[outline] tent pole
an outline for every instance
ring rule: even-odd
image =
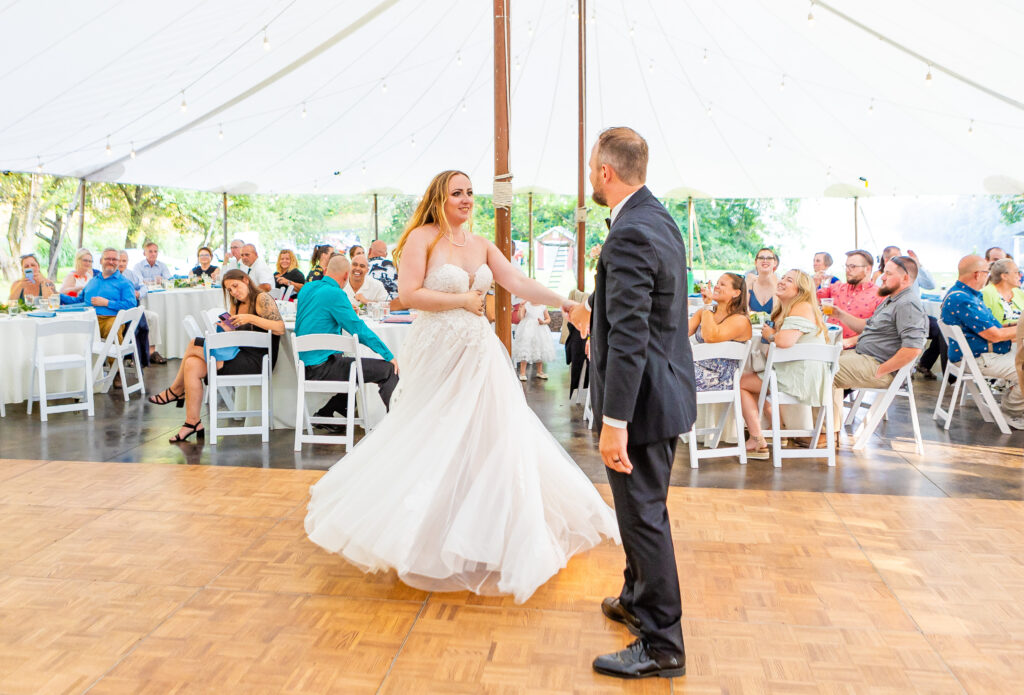
[[[853,208],[854,216],[854,248],[860,248],[859,241],[858,216],[858,197],[854,196],[853,200],[854,204]]]
[[[510,182],[509,165],[509,134],[508,43],[508,0],[493,0],[494,18],[494,164],[495,182]],[[502,286],[495,285],[495,328],[497,335],[507,350],[511,351],[511,307],[509,291]],[[511,238],[510,207],[495,206],[495,243],[506,258],[511,259]]]
[[[378,194],[375,192],[373,195],[373,206],[374,228],[374,239],[375,241],[379,239],[378,205]]]
[[[228,204],[227,195],[226,191],[222,193],[223,230],[223,257],[225,263],[228,259]]]
[[[84,223],[85,219],[86,191],[87,183],[84,177],[81,181],[80,192],[80,212],[78,232],[78,243],[76,247],[76,251],[84,246]]]
[[[528,250],[528,274],[530,278],[535,278],[535,273],[533,249],[534,244],[533,221],[533,193],[531,190],[528,194],[528,237],[529,241]]]
[[[585,20],[586,0],[578,0],[578,163],[578,193],[576,219],[577,253],[577,289],[583,292],[585,283],[586,223],[585,200],[585,185],[584,164],[586,155],[585,148],[585,90],[586,86],[585,71],[586,25]]]

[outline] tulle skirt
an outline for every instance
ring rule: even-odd
[[[508,355],[484,318],[459,311],[418,316],[399,356],[400,380],[389,415],[314,486],[305,525],[310,540],[369,572],[394,568],[403,582],[426,591],[470,591],[481,594],[511,594],[519,604],[564,566],[573,554],[593,547],[605,537],[620,541],[615,517],[591,483],[528,407]]]

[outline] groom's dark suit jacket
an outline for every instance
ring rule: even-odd
[[[634,193],[617,215],[601,251],[592,303],[591,360],[593,367],[591,393],[593,412],[599,426],[603,416],[628,421],[629,444],[646,444],[674,437],[692,428],[696,413],[694,368],[688,334],[686,250],[677,224],[645,185]]]

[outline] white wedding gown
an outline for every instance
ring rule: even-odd
[[[400,378],[388,416],[314,486],[304,526],[311,540],[329,551],[340,554],[366,572],[394,568],[403,582],[426,591],[470,591],[481,594],[511,594],[520,604],[567,563],[572,554],[594,547],[604,537],[620,540],[614,512],[528,406],[509,357],[485,317],[458,310],[419,313],[399,354]],[[459,294],[472,288],[487,292],[493,279],[489,267],[483,264],[473,276],[457,265],[443,264],[426,275],[425,288]]]

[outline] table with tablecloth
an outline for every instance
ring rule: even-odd
[[[159,291],[151,291],[144,295],[142,301],[143,307],[158,314],[161,342],[154,347],[166,358],[183,358],[189,339],[184,329],[183,320],[186,315],[193,315],[200,326],[204,325],[200,315],[208,309],[218,308],[223,309],[225,305],[223,291],[219,288],[191,288],[187,289],[171,289]]]
[[[0,344],[5,352],[0,362],[0,400],[5,403],[25,402],[29,395],[37,326],[41,324],[71,319],[96,321],[94,310],[90,307],[82,311],[70,311],[58,312],[54,318],[36,318],[22,314],[12,317],[0,313]],[[84,377],[83,369],[51,371],[47,373],[47,390],[52,393],[65,392],[81,389]],[[44,342],[43,348],[45,355],[68,354],[82,354],[85,339],[82,335],[52,336]],[[99,340],[98,325],[93,340]]]
[[[271,404],[273,418],[272,429],[294,429],[296,415],[297,379],[293,347],[294,324],[286,321],[286,332],[281,338],[277,361],[272,374],[272,393]],[[410,323],[389,323],[367,320],[366,324],[384,343],[393,354],[397,355],[411,327]],[[375,385],[367,384],[368,400],[367,417],[372,427],[384,417],[386,410]],[[238,410],[259,410],[260,396],[259,389],[254,387],[236,388],[235,405]],[[329,394],[308,394],[306,399],[311,413],[327,402]],[[360,345],[360,352],[363,357],[381,358],[366,346]],[[249,419],[247,424],[257,424],[259,419]]]

